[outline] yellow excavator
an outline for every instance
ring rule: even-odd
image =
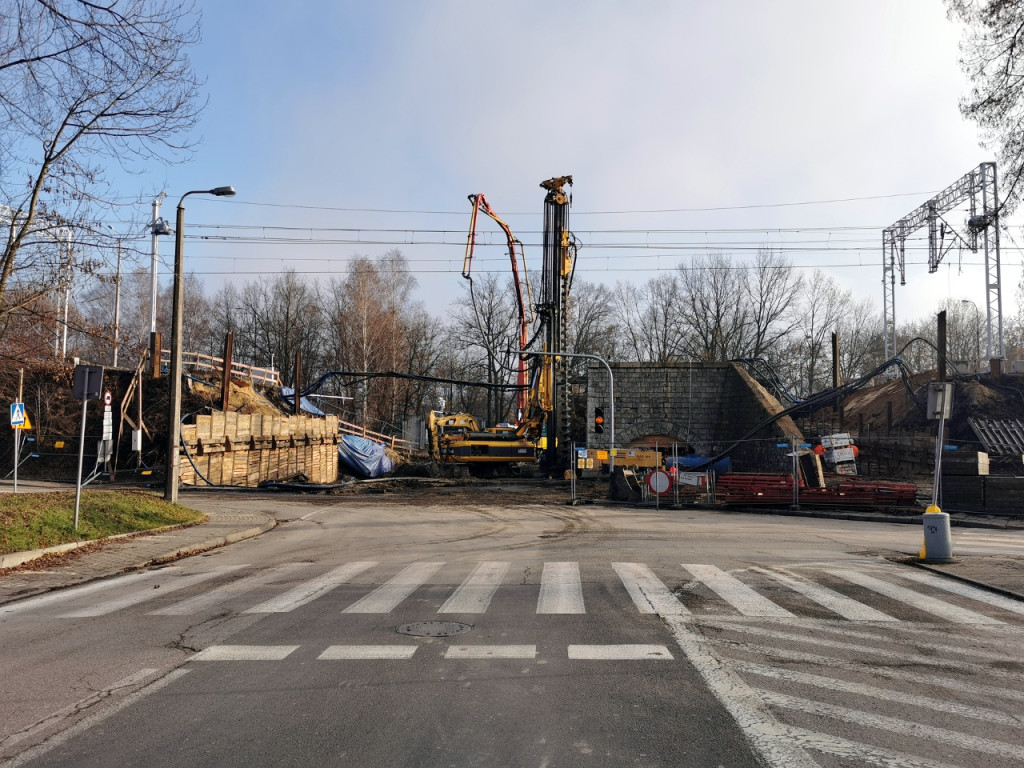
[[[544,429],[548,413],[552,411],[552,366],[542,361],[533,369],[534,382],[529,389],[525,415],[518,425],[504,425],[488,428],[481,428],[476,418],[470,413],[447,413],[432,410],[428,417],[429,446],[431,457],[440,465],[465,465],[468,471],[478,467],[477,475],[510,469],[515,465],[531,464],[536,462],[539,449],[545,446]]]

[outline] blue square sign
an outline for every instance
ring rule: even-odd
[[[12,427],[25,425],[25,415],[24,404],[20,403],[15,403],[10,406],[10,411],[11,425]]]

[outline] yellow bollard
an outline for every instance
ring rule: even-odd
[[[931,514],[940,513],[941,511],[939,507],[935,505],[931,505],[927,507],[924,514]],[[926,542],[923,537],[922,546],[918,558],[922,560],[926,558]]]

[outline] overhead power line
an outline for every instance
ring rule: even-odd
[[[624,215],[709,212],[737,210],[766,209],[822,205],[889,199],[916,196],[933,196],[935,191],[925,191],[853,197],[791,202],[751,204],[742,205],[651,209],[591,211],[573,209],[573,216],[602,215]],[[442,215],[468,216],[468,210],[457,211],[344,207],[322,206],[235,200],[223,202],[229,205],[242,205],[246,206],[341,212],[387,214]],[[536,210],[522,212],[508,212],[509,216],[537,214]]]

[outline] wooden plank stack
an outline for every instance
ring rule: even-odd
[[[336,416],[320,417],[246,414],[215,412],[207,415],[198,416],[194,425],[182,425],[182,437],[185,447],[182,455],[180,481],[184,485],[219,485],[255,487],[264,482],[300,480],[317,484],[335,483],[338,476],[338,421]]]

